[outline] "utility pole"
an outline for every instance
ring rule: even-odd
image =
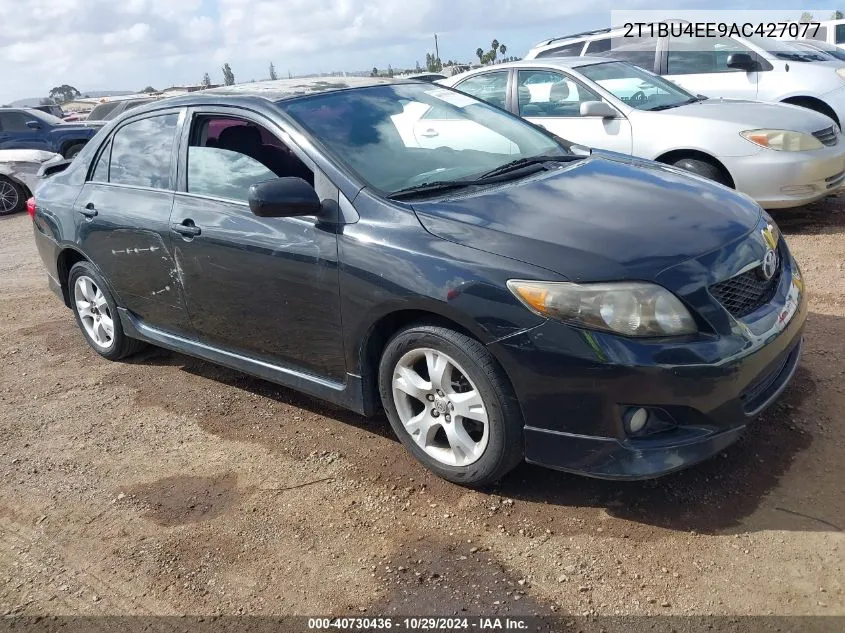
[[[434,34],[436,55],[435,54],[436,59],[439,59],[439,54],[438,37],[436,33]]]

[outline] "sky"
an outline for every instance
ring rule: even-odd
[[[0,58],[3,70],[0,76],[0,103],[47,95],[53,86],[69,84],[83,92],[99,90],[141,90],[149,85],[159,89],[173,85],[198,84],[207,71],[214,83],[222,83],[222,64],[229,62],[237,82],[266,79],[272,61],[279,76],[374,68],[412,68],[417,61],[424,65],[426,52],[434,52],[434,33],[438,33],[441,59],[471,61],[478,47],[487,48],[494,37],[508,46],[508,55],[522,56],[541,39],[610,25],[610,10],[662,8],[660,3],[639,0],[121,0],[0,0]],[[747,8],[772,10],[780,8],[807,10],[834,5],[793,0],[675,0],[664,4],[685,9]]]

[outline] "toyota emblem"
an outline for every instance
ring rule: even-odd
[[[777,253],[772,249],[768,249],[763,258],[760,267],[760,273],[764,280],[770,280],[775,274],[777,270],[778,260]]]

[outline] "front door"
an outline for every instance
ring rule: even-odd
[[[203,343],[255,359],[336,380],[344,380],[346,370],[343,350],[339,292],[337,242],[334,224],[322,224],[316,217],[264,218],[253,215],[247,203],[249,185],[283,176],[302,177],[314,184],[315,173],[272,130],[272,123],[237,109],[220,108],[194,112],[190,129],[183,139],[184,177],[176,194],[171,221],[172,239],[195,336]],[[321,199],[338,201],[337,191],[319,175],[316,189]]]
[[[520,116],[533,123],[541,125],[553,133],[569,141],[590,147],[628,154],[632,153],[632,135],[630,122],[620,112],[616,118],[588,117],[580,116],[580,106],[585,101],[602,101],[602,97],[581,83],[562,73],[543,69],[520,69],[517,74],[518,107]]]
[[[121,126],[99,151],[95,166],[74,205],[79,245],[106,277],[121,306],[129,310],[149,326],[177,334],[189,333],[189,323],[171,245],[170,217],[174,198],[173,187],[176,171],[174,156],[181,111],[173,110],[133,120]]]
[[[756,53],[732,38],[695,38],[694,37],[669,37],[668,44],[666,78],[693,93],[715,98],[720,97],[738,99],[757,100],[759,71],[748,71],[727,67],[727,59],[731,53],[746,53],[756,59]]]

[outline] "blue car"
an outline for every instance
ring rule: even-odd
[[[67,159],[72,159],[105,123],[101,122],[81,123],[67,123],[47,112],[33,108],[5,108],[0,108],[0,149],[29,149],[47,151],[60,154]]]
[[[611,153],[582,150],[466,93],[417,81],[347,78],[286,80],[230,87],[141,106],[108,123],[71,163],[47,167],[29,209],[49,285],[74,314],[85,340],[99,356],[118,361],[151,344],[219,363],[371,416],[384,410],[400,442],[425,466],[450,481],[475,487],[496,482],[523,460],[593,477],[642,480],[679,470],[724,450],[787,387],[799,361],[807,306],[801,273],[773,219],[748,197],[672,167]],[[439,120],[437,134],[429,134],[431,118]]]

